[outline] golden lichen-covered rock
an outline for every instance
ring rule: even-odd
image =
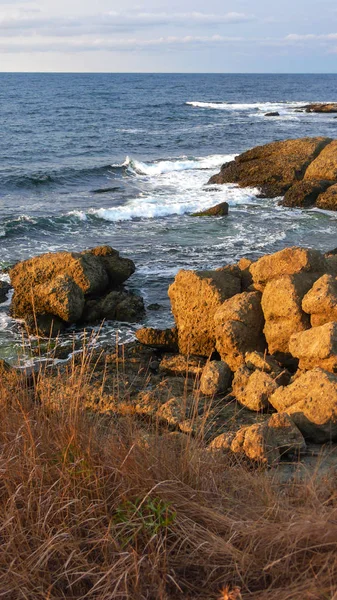
[[[315,160],[311,162],[306,171],[303,179],[309,180],[316,179],[321,179],[333,181],[337,181],[337,140],[333,140],[323,148]]]
[[[171,302],[172,310],[178,330],[178,340],[180,352],[185,355],[194,354],[209,357],[215,349],[214,314],[225,300],[241,292],[241,278],[227,271],[188,271],[182,270],[177,275],[174,282],[169,288],[168,292]]]
[[[313,276],[309,273],[300,273],[299,275],[285,276],[275,281],[273,280],[268,283],[262,295],[262,307],[265,320],[264,332],[270,354],[285,354],[289,353],[289,342],[290,338],[293,333],[305,330],[310,327],[310,321],[309,316],[302,309],[302,299],[313,283]]]
[[[316,443],[323,443],[337,440],[337,376],[320,368],[316,368],[301,375],[292,383],[288,386],[278,388],[270,398],[270,402],[275,409],[279,412],[286,412],[291,418],[305,437]]]
[[[243,366],[236,372],[233,383],[233,394],[239,402],[250,410],[259,412],[265,410],[270,406],[269,402],[269,398],[275,391],[279,385],[274,377],[269,374],[259,370],[251,372],[247,367]],[[239,374],[240,369],[247,369],[244,374],[241,370]]]
[[[235,160],[223,165],[219,174],[212,176],[209,184],[237,183],[242,187],[259,187],[263,195],[269,197],[275,197],[283,195],[295,182],[302,179],[308,167],[331,141],[331,138],[317,137],[279,141],[256,147],[238,156]],[[331,179],[322,174],[316,175],[314,179]]]
[[[149,346],[169,352],[178,352],[178,339],[177,328],[175,327],[162,330],[161,329],[151,328],[148,327],[137,330],[135,334],[138,341],[143,344]]]
[[[302,309],[309,314],[312,327],[316,327],[332,321],[337,321],[337,280],[331,275],[325,274],[315,282],[313,286],[304,297],[302,301]]]
[[[246,352],[257,349],[264,350],[265,341],[263,337],[263,330],[264,320],[261,305],[261,294],[258,292],[243,292],[226,301],[219,307],[214,316],[216,344],[216,348],[220,355],[223,361],[227,363],[233,371],[236,371],[244,361]]]
[[[330,186],[327,190],[319,195],[316,204],[317,207],[322,209],[329,210],[333,210],[333,211],[337,210],[337,184],[335,184]]]
[[[318,327],[314,327],[303,332],[292,335],[289,342],[289,349],[292,355],[299,359],[299,368],[303,370],[313,369],[316,366],[331,372],[337,372],[337,322],[330,322]]]
[[[214,396],[226,392],[230,385],[232,377],[232,372],[228,365],[222,361],[208,361],[204,367],[200,381],[200,390],[202,394],[209,396]]]
[[[313,273],[317,274],[316,279],[322,274],[327,271],[327,266],[325,258],[320,252],[316,250],[298,247],[289,247],[272,254],[265,255],[251,265],[250,269],[255,287],[263,291],[268,282],[279,279],[284,276],[288,275],[293,275],[301,273]]]

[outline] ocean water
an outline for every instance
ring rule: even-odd
[[[237,260],[244,255],[252,258],[296,244],[327,250],[337,246],[337,214],[315,210],[291,210],[279,207],[277,199],[258,199],[256,189],[240,189],[233,185],[207,186],[208,179],[227,161],[248,148],[275,140],[318,135],[337,137],[337,119],[332,115],[319,115],[294,112],[307,102],[336,101],[337,75],[287,75],[47,74],[0,74],[0,268],[46,251],[79,250],[107,243],[135,261],[138,270],[128,284],[144,296],[146,304],[160,303],[160,311],[148,311],[144,324],[156,326],[167,326],[173,323],[166,290],[179,269],[214,268]],[[0,355],[15,361],[16,350],[21,344],[21,329],[8,315],[8,302],[0,307]],[[131,339],[136,326],[127,324],[107,323],[100,332],[98,342],[113,342],[117,330],[120,340]],[[189,212],[209,207],[226,199],[230,206],[229,217],[212,219],[189,217]],[[280,117],[266,118],[264,113],[277,110]]]

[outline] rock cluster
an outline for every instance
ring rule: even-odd
[[[169,372],[174,373],[180,360],[182,367],[179,373],[186,374],[186,362],[195,363],[194,372],[200,380],[200,392],[205,396],[230,396],[248,410],[260,414],[276,412],[268,424],[265,419],[233,434],[229,439],[226,433],[212,445],[244,453],[251,458],[260,459],[268,464],[280,458],[279,448],[303,450],[305,446],[303,438],[315,443],[337,441],[337,261],[335,252],[324,254],[312,249],[292,247],[261,258],[253,263],[247,260],[213,271],[181,271],[168,290],[176,323],[175,338],[180,354],[164,358],[162,369],[168,363],[176,366]],[[276,443],[276,435],[270,433],[274,423],[282,423],[283,443]],[[171,340],[172,333],[157,334],[157,341]],[[143,331],[139,338],[146,343],[146,337]],[[251,449],[254,444],[259,446],[259,450]]]
[[[316,137],[279,141],[256,147],[236,157],[235,160],[224,164],[219,173],[211,177],[209,184],[237,183],[240,187],[259,187],[261,197],[274,197],[285,196],[280,204],[290,207],[300,207],[305,208],[315,206],[329,210],[337,210],[337,140],[325,137]],[[315,112],[332,112],[323,109],[324,105],[319,105],[322,109]],[[337,113],[337,105],[334,106]]]
[[[102,246],[79,253],[75,252],[61,252],[44,254],[16,264],[9,273],[14,292],[11,305],[11,314],[16,318],[24,319],[29,327],[34,330],[38,329],[42,334],[57,333],[68,325],[75,323],[85,323],[111,319],[135,322],[143,315],[144,309],[143,299],[124,289],[123,284],[135,271],[135,265],[130,259],[122,258],[117,251],[108,246]]]

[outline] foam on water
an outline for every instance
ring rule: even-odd
[[[269,102],[241,103],[219,102],[211,102],[189,101],[185,104],[191,106],[198,108],[232,111],[249,111],[254,110],[267,112],[283,110],[288,112],[302,107],[308,103],[302,102]]]
[[[212,156],[194,158],[182,157],[177,159],[157,161],[156,162],[148,163],[143,162],[127,157],[126,158],[122,166],[127,167],[130,172],[139,175],[155,176],[173,172],[191,170],[200,170],[215,169],[224,163],[234,159],[236,155],[210,155]]]

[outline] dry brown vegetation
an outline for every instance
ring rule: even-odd
[[[91,600],[172,600],[181,598],[211,600],[333,600],[337,599],[337,481],[312,476],[308,483],[278,484],[276,472],[255,468],[227,454],[208,452],[202,441],[183,434],[164,432],[158,424],[143,421],[138,418],[96,414],[82,409],[83,397],[92,373],[86,358],[73,372],[73,377],[66,382],[66,398],[59,407],[48,401],[49,385],[44,386],[43,373],[37,387],[25,385],[14,375],[3,376],[0,392],[1,413],[0,426],[0,541],[0,597],[9,600],[50,600],[87,598]],[[57,382],[61,390],[65,383],[62,375]]]

